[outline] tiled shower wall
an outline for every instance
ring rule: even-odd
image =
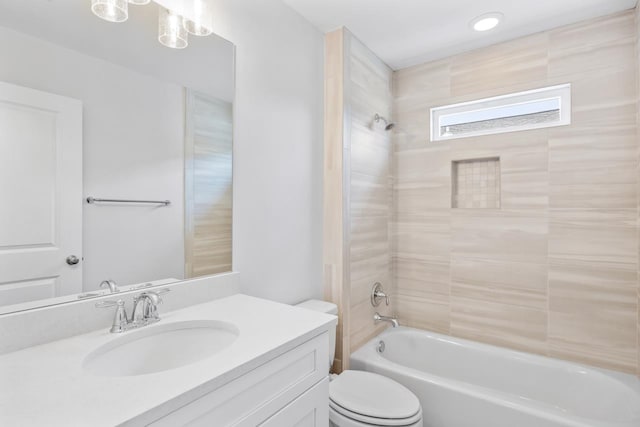
[[[397,311],[404,324],[493,344],[634,373],[640,373],[638,342],[640,338],[638,271],[638,62],[637,37],[639,30],[633,10],[561,28],[395,72],[394,77],[394,118],[398,123],[395,135],[392,241],[392,268],[396,291]],[[429,141],[429,108],[563,83],[572,83],[573,109],[572,124],[568,126],[436,142]],[[452,209],[452,161],[499,157],[501,180],[501,205],[499,209]]]
[[[324,196],[324,251],[325,297],[339,305],[339,319],[334,370],[347,369],[350,353],[380,332],[387,324],[374,324],[373,316],[376,311],[386,315],[393,314],[394,305],[373,308],[370,302],[370,294],[374,282],[381,282],[387,292],[393,294],[393,284],[391,278],[391,244],[390,227],[392,216],[392,184],[391,180],[392,148],[391,132],[385,132],[383,123],[374,123],[375,113],[390,118],[392,106],[392,71],[345,28],[327,34],[325,41],[325,119]]]
[[[344,30],[346,47],[345,95],[347,138],[345,145],[349,152],[350,174],[347,178],[349,189],[348,233],[349,249],[349,260],[350,320],[349,324],[350,352],[355,350],[386,328],[387,324],[373,324],[373,314],[377,311],[384,315],[392,314],[393,306],[386,307],[383,302],[377,309],[371,306],[370,297],[374,282],[382,282],[386,292],[392,293],[390,246],[391,248],[390,227],[392,212],[392,184],[390,180],[392,157],[392,132],[385,131],[383,122],[373,123],[375,113],[391,119],[392,97],[392,70],[378,58],[361,42]]]

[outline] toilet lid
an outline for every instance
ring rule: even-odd
[[[401,419],[413,417],[420,411],[420,403],[416,396],[407,388],[393,380],[384,376],[368,372],[347,370],[342,373],[330,383],[330,399],[336,404],[354,413],[369,417],[385,419]]]

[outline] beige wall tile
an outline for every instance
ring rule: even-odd
[[[392,136],[394,143],[394,148],[399,151],[408,148],[429,148],[426,143],[430,142],[430,128],[429,124],[430,110],[434,105],[429,104],[424,106],[409,109],[404,107],[401,103],[394,104],[394,119],[397,123],[397,129]]]
[[[463,297],[451,296],[451,334],[460,337],[525,351],[543,354],[547,351],[546,343],[547,321],[547,310],[532,309],[527,307],[504,304]]]
[[[636,208],[637,186],[638,179],[637,174],[638,159],[637,136],[635,129],[613,129],[608,132],[590,132],[574,125],[572,132],[554,133],[549,140],[550,204],[551,208]]]
[[[448,298],[439,299],[431,295],[427,297],[412,295],[407,295],[399,294],[396,298],[396,305],[402,324],[411,327],[423,329],[448,334],[450,333],[450,304]]]
[[[375,282],[383,283],[386,291],[393,293],[391,254],[390,224],[392,219],[392,186],[391,173],[392,161],[391,132],[385,132],[383,124],[374,125],[373,120],[375,113],[381,114],[391,121],[392,99],[392,71],[361,43],[349,34],[347,41],[347,94],[345,115],[348,119],[349,132],[344,144],[350,155],[350,174],[348,178],[349,198],[349,241],[347,245],[349,249],[348,280],[345,284],[350,295],[349,343],[344,346],[353,351],[384,329],[386,324],[375,325],[372,315],[377,311],[390,316],[396,306],[373,308],[370,303],[370,291]]]
[[[427,210],[442,210],[451,208],[451,178],[447,180],[441,179],[440,182],[428,182],[395,184],[394,197],[394,204],[398,213],[424,212]]]
[[[451,231],[452,241],[452,257],[480,259],[491,259],[504,262],[515,262],[543,264],[547,262],[547,235],[548,231],[546,215],[541,215],[515,211],[500,210],[496,211],[472,210],[464,210],[454,209],[452,213]]]
[[[600,68],[610,67],[614,64],[621,67],[633,61],[635,44],[633,13],[625,12],[614,15],[595,19],[549,31],[549,73],[551,77],[568,74],[573,74]]]
[[[323,248],[324,298],[337,304],[339,316],[337,329],[336,350],[334,369],[348,368],[349,352],[349,335],[347,331],[350,311],[349,295],[344,284],[346,266],[345,261],[346,250],[343,246],[343,237],[345,229],[344,212],[343,157],[344,103],[344,83],[343,79],[344,61],[344,31],[338,30],[325,35],[325,81],[324,94],[325,102],[323,182]]]
[[[450,58],[445,60],[437,61],[423,64],[400,70],[394,73],[393,80],[394,102],[412,106],[421,105],[428,105],[435,100],[444,99],[450,97],[451,65]]]
[[[637,211],[633,209],[603,210],[595,209],[552,209],[549,214],[550,225],[549,230],[549,257],[555,260],[607,263],[613,265],[632,266],[637,269],[638,255],[637,222]]]
[[[485,302],[493,302],[530,308],[544,311],[547,307],[547,264],[513,263],[498,262],[493,260],[484,260],[460,258],[454,257],[451,262],[451,296],[476,300],[479,305]]]
[[[449,148],[445,145],[423,143],[423,147],[416,149],[408,149],[395,152],[393,159],[393,168],[395,172],[395,182],[397,210],[401,212],[412,212],[416,208],[451,208],[451,156]]]
[[[546,79],[547,73],[547,59],[548,37],[547,33],[540,33],[535,35],[499,44],[453,57],[451,64],[451,95],[456,96],[462,96],[474,99],[490,96],[494,96],[510,92],[503,92],[507,86],[512,92],[515,87],[521,86],[522,90],[531,89],[530,83]]]
[[[437,188],[440,186],[444,186],[448,188],[451,181],[451,153],[448,146],[440,144],[423,143],[418,143],[418,148],[409,148],[396,151],[393,160],[393,169],[395,172],[395,182],[397,187],[404,188],[410,188],[419,186],[430,188]],[[450,207],[447,203],[446,207]]]
[[[618,13],[584,21],[554,29],[548,32],[549,36],[549,47],[550,51],[559,53],[569,51],[591,51],[593,46],[607,45],[622,40],[633,39],[635,30],[634,11],[626,11]]]
[[[551,78],[575,74],[577,70],[590,71],[608,67],[611,64],[628,64],[635,52],[635,41],[630,39],[616,41],[608,45],[595,45],[581,50],[563,51],[550,50],[548,70]]]
[[[550,353],[562,357],[567,357],[611,368],[635,373],[637,366],[637,270],[635,265],[623,266],[590,262],[568,262],[552,261],[549,267],[549,331]]]
[[[552,84],[563,84],[570,83],[572,87],[572,108],[578,111],[603,107],[603,106],[632,104],[636,102],[635,90],[636,72],[634,61],[624,65],[613,64],[609,67],[588,71],[582,71],[578,70],[572,74],[549,78]]]
[[[547,209],[549,197],[548,154],[548,133],[546,129],[468,138],[450,141],[451,157],[456,160],[461,160],[478,158],[499,157],[501,173],[501,207],[508,210],[529,209]]]
[[[352,172],[351,177],[351,215],[358,217],[388,217],[391,212],[391,207],[389,201],[392,194],[388,180],[383,181],[384,177]]]
[[[447,304],[451,290],[450,285],[451,268],[449,261],[440,261],[405,258],[396,258],[394,261],[394,278],[397,295],[402,295],[406,297],[410,297],[415,296],[428,298],[430,297]]]
[[[397,257],[411,259],[440,261],[449,259],[452,243],[450,223],[451,220],[448,209],[437,209],[418,214],[406,214],[398,213],[392,228],[392,236]]]
[[[391,309],[383,306],[384,304],[377,309],[372,307],[369,300],[358,304],[352,305],[351,310],[350,341],[350,352],[355,351],[371,339],[383,331],[389,325],[386,323],[374,324],[372,319],[375,312],[378,311],[384,315],[391,315]]]

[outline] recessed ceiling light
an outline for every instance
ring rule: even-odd
[[[503,20],[504,16],[502,13],[496,12],[484,14],[475,18],[470,22],[470,26],[476,31],[481,32],[490,30],[496,27]]]

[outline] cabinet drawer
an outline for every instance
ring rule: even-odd
[[[150,424],[155,427],[197,426],[255,426],[285,406],[328,375],[328,333],[323,333],[286,353],[258,367],[253,370]]]
[[[329,379],[326,378],[301,396],[261,424],[258,425],[261,427],[325,427],[329,425]]]

